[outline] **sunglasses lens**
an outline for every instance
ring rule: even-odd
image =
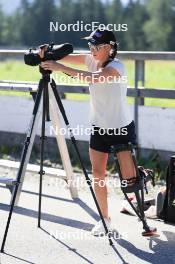
[[[106,46],[104,44],[100,45],[94,45],[90,43],[88,43],[90,51],[95,51],[93,50],[98,51],[103,47],[104,46]]]

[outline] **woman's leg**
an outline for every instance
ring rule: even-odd
[[[131,151],[122,151],[118,153],[117,152],[117,157],[119,162],[120,170],[121,170],[122,178],[125,180],[136,177],[136,169],[132,158]]]
[[[107,194],[107,190],[105,182],[105,178],[106,166],[108,158],[108,153],[105,153],[97,151],[91,148],[89,148],[89,153],[92,166],[92,171],[94,179],[94,186],[95,192],[103,217],[108,219],[109,217],[108,213]],[[100,184],[101,182],[101,186]]]

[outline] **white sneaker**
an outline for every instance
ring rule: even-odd
[[[91,233],[92,235],[97,236],[102,236],[106,234],[102,221],[101,219],[98,223],[97,221],[97,224],[92,228]],[[111,221],[112,220],[108,219],[104,218],[105,222],[109,232],[112,232]]]

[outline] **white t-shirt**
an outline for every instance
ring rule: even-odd
[[[132,122],[132,119],[128,107],[126,93],[127,95],[127,81],[121,83],[122,76],[125,77],[127,76],[125,68],[123,64],[120,60],[115,58],[114,60],[108,63],[106,67],[110,67],[114,68],[118,71],[121,76],[120,81],[116,82],[95,83],[89,85],[90,97],[90,120],[91,124],[103,128],[120,128],[126,126]],[[85,58],[85,62],[90,72],[97,72],[97,65],[98,61],[94,59],[92,55],[87,55]]]

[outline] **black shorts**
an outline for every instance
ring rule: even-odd
[[[98,151],[106,153],[110,153],[111,151],[111,146],[114,145],[122,144],[126,144],[130,142],[133,144],[136,144],[136,140],[135,127],[134,121],[133,121],[128,125],[119,129],[118,128],[110,129],[104,129],[96,126],[92,126],[92,130],[90,138],[90,148],[91,148]]]

